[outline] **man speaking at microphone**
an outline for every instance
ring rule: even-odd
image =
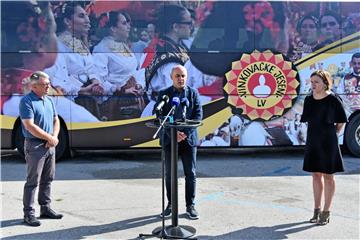
[[[156,106],[163,102],[164,96],[168,96],[168,99],[179,98],[181,104],[175,108],[173,115],[174,121],[186,119],[200,121],[203,115],[202,108],[199,98],[199,94],[196,89],[186,86],[187,78],[187,69],[181,65],[176,65],[171,72],[171,78],[173,82],[173,85],[159,92],[157,103],[154,107],[154,111],[158,110]],[[196,128],[184,128],[177,131],[178,152],[179,156],[182,160],[185,178],[185,189],[186,211],[187,216],[191,219],[198,219],[199,215],[195,208],[194,199],[195,201],[196,183],[196,159],[198,138]],[[160,214],[161,217],[166,217],[171,216],[172,211],[171,206],[171,155],[170,132],[168,128],[160,139],[160,144],[163,146],[165,154],[165,168],[166,188],[168,204],[164,212],[164,216]],[[164,104],[162,111],[163,116],[167,115],[171,108],[171,100],[169,104]]]

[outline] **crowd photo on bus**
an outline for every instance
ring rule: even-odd
[[[2,1],[2,40],[1,115],[15,118],[19,116],[18,106],[21,96],[29,92],[28,77],[31,70],[40,70],[49,75],[51,90],[49,94],[54,100],[59,115],[71,134],[73,123],[102,123],[126,120],[147,119],[154,116],[152,111],[160,90],[172,86],[169,74],[172,64],[181,64],[187,69],[189,86],[198,90],[203,107],[223,99],[230,99],[232,94],[227,94],[224,87],[229,81],[226,75],[232,68],[232,63],[240,59],[243,54],[267,51],[284,56],[285,61],[290,62],[297,73],[296,97],[284,110],[268,118],[254,117],[239,106],[224,105],[232,112],[210,126],[205,125],[197,145],[205,147],[271,146],[282,145],[306,145],[307,124],[300,122],[305,97],[311,92],[310,74],[316,70],[327,70],[334,81],[332,91],[341,97],[348,117],[352,119],[359,118],[356,114],[360,108],[360,82],[359,78],[360,46],[358,37],[360,30],[360,14],[357,2],[228,1],[40,1],[29,4],[28,9],[8,13],[5,9],[20,9],[26,1]],[[56,27],[51,48],[34,48],[37,33],[44,28],[49,28],[49,23],[37,17],[38,5],[49,3]],[[258,89],[262,89],[262,94],[269,90],[268,96],[273,95],[274,91],[266,77],[259,76]],[[140,135],[139,144],[152,140]],[[342,132],[339,137],[340,143],[344,142],[346,133]],[[205,109],[205,117],[215,113]],[[249,94],[261,99],[254,91]],[[20,17],[22,24],[15,26]]]

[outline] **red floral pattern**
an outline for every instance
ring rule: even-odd
[[[103,27],[102,28],[106,26],[106,25],[109,20],[109,19],[108,15],[104,14],[105,15],[100,16],[99,21],[99,27]]]
[[[263,32],[265,28],[269,29],[271,33],[273,38],[275,38],[278,34],[280,32],[280,28],[279,23],[274,20],[275,14],[273,9],[270,3],[268,2],[262,2],[258,3],[250,3],[246,5],[243,9],[244,17],[246,22],[245,26],[247,31],[255,31],[256,34],[259,34]]]
[[[150,43],[144,50],[144,53],[146,53],[146,56],[144,61],[141,67],[141,68],[145,68],[150,64],[156,53],[156,47],[157,45],[164,46],[165,42],[164,40],[158,38],[154,38]]]
[[[39,27],[41,31],[45,32],[47,28],[47,26],[46,19],[43,17],[39,17],[37,22],[38,26]]]
[[[197,18],[196,20],[198,25],[200,25],[207,17],[212,11],[214,3],[213,1],[207,1],[202,4],[196,9],[196,14]]]

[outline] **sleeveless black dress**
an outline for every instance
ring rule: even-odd
[[[314,99],[312,95],[305,97],[303,112],[301,122],[308,122],[307,136],[303,166],[303,170],[309,172],[318,172],[330,174],[337,172],[343,172],[344,170],[342,157],[339,146],[335,123],[345,123],[347,119],[340,97],[334,94],[330,94],[324,98],[319,100]]]

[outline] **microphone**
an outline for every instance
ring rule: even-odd
[[[163,106],[169,102],[169,97],[167,95],[163,95],[161,100],[157,106],[156,105],[155,111],[157,111],[157,112],[161,110],[163,109],[161,108],[165,107]]]
[[[171,102],[172,106],[172,107],[169,112],[168,115],[174,115],[175,110],[178,105],[180,104],[180,100],[179,97],[173,97]],[[173,116],[171,116],[170,119],[170,123],[173,123]]]
[[[183,108],[182,117],[185,122],[186,119],[187,109],[189,106],[189,102],[187,98],[182,98],[181,100],[181,104]]]
[[[180,104],[180,100],[179,97],[173,97],[171,103],[172,107],[168,113],[167,114],[161,125],[158,129],[153,136],[153,139],[155,139],[160,130],[164,124],[167,120],[168,118],[170,123],[173,123],[173,116],[169,116],[171,115],[175,112],[174,111],[179,104]],[[169,98],[168,96],[164,95],[162,98],[168,102]],[[160,105],[162,101],[158,104]],[[163,105],[165,104],[164,102]],[[161,109],[160,107],[159,109]]]
[[[172,104],[175,109],[180,103],[180,101],[179,97],[173,97],[172,100],[171,104]]]

